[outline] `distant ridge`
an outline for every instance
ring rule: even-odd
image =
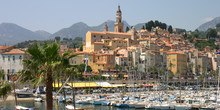
[[[53,34],[47,32],[43,30],[39,30],[34,32],[22,27],[12,23],[4,23],[0,24],[0,45],[12,45],[16,44],[20,42],[31,40],[44,40],[53,39],[57,36],[59,36],[62,38],[66,37],[67,38],[71,38],[73,39],[77,37],[81,37],[85,38],[87,32],[90,31],[104,31],[104,25],[107,24],[108,24],[108,31],[114,31],[114,25],[115,21],[111,20],[107,20],[107,21],[100,24],[101,25],[93,26],[89,26],[86,24],[82,22],[79,22],[74,24],[67,28],[64,28],[58,31]],[[146,23],[140,23],[136,25],[135,26],[136,30],[138,30],[142,28],[145,24]],[[126,27],[132,27],[125,21],[123,21],[124,25],[124,32],[126,29]]]
[[[210,28],[215,28],[216,24],[220,23],[220,17],[217,17],[212,20],[201,25],[197,28],[199,31],[205,31],[209,29]]]
[[[45,38],[45,39],[49,39],[49,36],[52,35],[52,34],[46,31],[42,30],[39,30],[34,32],[41,36]]]
[[[22,27],[12,23],[3,23],[1,24],[0,25],[0,45],[12,45],[23,41],[30,40],[45,40],[45,37],[40,35],[41,34],[38,34]]]
[[[81,37],[85,38],[87,32],[90,31],[104,31],[104,25],[107,24],[108,26],[108,31],[114,31],[114,25],[115,21],[111,20],[107,20],[107,21],[97,26],[89,26],[86,24],[82,22],[79,22],[74,24],[68,28],[64,28],[60,30],[57,32],[56,32],[49,37],[51,38],[55,38],[53,37],[60,36],[62,38],[66,37],[67,38],[72,38],[74,39],[76,37]],[[135,26],[136,30],[141,29],[144,25],[146,23],[140,23],[136,25]],[[125,21],[123,21],[124,25],[124,32],[126,28],[128,25],[129,29],[131,26]]]

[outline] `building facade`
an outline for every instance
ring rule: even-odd
[[[3,71],[5,75],[4,79],[7,80],[11,80],[11,76],[12,76],[23,69],[24,68],[23,64],[24,54],[26,53],[18,49],[12,49],[10,50],[9,50],[0,54],[1,58],[0,56],[0,66],[2,73]]]

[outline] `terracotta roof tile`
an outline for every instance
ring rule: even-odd
[[[178,52],[167,52],[167,54],[184,54],[186,53]]]
[[[1,53],[4,54],[25,54],[25,52],[18,49],[13,49],[8,52]]]
[[[0,48],[1,50],[6,49],[14,46],[0,46]]]
[[[131,34],[130,33],[126,33],[116,32],[104,32],[92,31],[87,31],[95,34],[112,34],[125,35],[131,36]]]

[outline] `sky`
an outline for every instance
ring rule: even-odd
[[[118,4],[121,6],[122,15],[122,19],[126,21],[131,25],[135,25],[139,23],[145,23],[151,20],[158,20],[160,21],[178,28],[183,28],[187,30],[195,30],[199,26],[204,23],[213,19],[220,16],[220,0],[0,0],[0,23],[14,23],[18,25],[28,29],[32,31],[43,30],[53,33],[58,31],[63,28],[67,28],[75,23],[79,22],[83,22],[91,26],[96,26],[108,20],[115,20],[116,13]]]

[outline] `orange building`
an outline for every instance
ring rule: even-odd
[[[177,52],[167,52],[167,64],[168,70],[172,71],[174,74],[179,73],[177,72],[181,73],[185,73],[186,71],[186,69],[185,69],[187,65],[187,57],[185,53]]]
[[[88,65],[91,66],[91,67],[94,73],[95,72],[99,72],[99,70],[104,71],[108,71],[110,68],[110,70],[114,69],[115,57],[115,55],[114,54],[106,53],[97,53],[93,52],[93,53],[88,54]]]

